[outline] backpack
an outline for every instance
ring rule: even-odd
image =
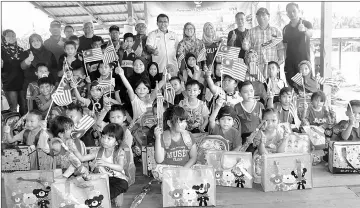
[[[113,161],[116,165],[118,163],[117,159],[117,155],[119,154],[120,149],[123,149],[125,152],[125,157],[124,168],[125,174],[128,178],[128,182],[129,186],[135,183],[135,175],[136,169],[135,165],[131,160],[130,151],[131,151],[129,147],[125,144],[124,144],[118,148],[118,149],[114,151],[113,156]],[[97,155],[96,159],[101,159],[104,152],[104,148],[102,147],[100,147],[98,152]]]
[[[141,117],[140,122],[140,126],[144,127],[146,126],[150,128],[157,124],[155,116],[153,114],[152,109],[149,110],[147,110]]]
[[[16,123],[18,122],[21,117],[21,115],[17,112],[13,112],[9,110],[5,110],[1,111],[1,127],[2,135],[4,135],[3,132],[4,126],[10,126],[10,134],[11,132],[14,136],[22,130],[20,126],[20,128],[15,128]]]
[[[209,150],[216,150],[229,151],[229,141],[223,138],[222,136],[218,135],[207,135],[199,141],[197,145],[198,147],[197,163],[205,165],[206,163],[206,152]]]
[[[186,132],[181,133],[181,137],[184,142],[186,147],[187,147],[188,150],[191,150],[193,144],[192,141],[190,133],[188,131],[184,131]],[[167,150],[168,150],[170,146],[172,141],[171,137],[167,137],[163,136],[162,138],[164,142],[164,149]],[[164,132],[163,135],[165,134]]]

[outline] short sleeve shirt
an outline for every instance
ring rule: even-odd
[[[282,106],[280,102],[276,102],[275,104],[274,102],[274,110],[275,108],[278,112],[279,116],[279,123],[285,123],[287,122],[291,124],[294,123],[294,118],[292,114],[289,115],[289,110],[285,110]]]
[[[171,139],[171,142],[168,148],[165,148],[165,156],[164,160],[161,164],[171,165],[184,166],[190,159],[190,149],[186,146],[182,137],[177,141],[175,141]],[[191,138],[192,144],[195,144],[195,140],[190,133],[189,134]],[[161,143],[162,147],[165,147],[164,141],[162,138]],[[165,136],[170,136],[167,134],[162,134]]]
[[[192,130],[200,127],[204,122],[204,117],[209,116],[209,110],[204,101],[198,100],[198,104],[195,106],[190,106],[190,105],[187,98],[183,99],[185,100],[180,101],[179,106],[183,107],[188,114],[187,123],[188,123],[187,130],[191,131]]]
[[[244,32],[242,32],[237,29],[233,30],[228,33],[228,39],[227,37],[228,43],[227,42],[228,47],[230,44],[230,40],[234,32],[235,32],[236,36],[236,41],[235,39],[234,45],[235,47],[239,47],[242,48],[242,43],[245,37],[248,32],[248,28],[247,30],[246,28]],[[240,58],[244,59],[245,55],[245,50],[241,49],[239,54],[239,58]]]
[[[343,140],[341,135],[343,131],[345,131],[347,128],[349,124],[349,121],[347,120],[343,120],[333,127],[333,129],[334,133],[338,135],[341,140]],[[357,128],[353,127],[350,135],[348,139],[348,141],[360,141],[360,127]]]
[[[299,62],[303,60],[307,60],[310,61],[310,41],[309,37],[306,36],[304,32],[300,32],[298,29],[301,20],[307,29],[313,29],[312,25],[309,21],[303,20],[300,19],[299,23],[294,27],[292,27],[290,23],[284,27],[283,32],[283,43],[287,43],[286,54],[286,58],[295,62]]]
[[[310,106],[307,111],[306,118],[309,121],[310,125],[314,125],[318,126],[323,124],[327,122],[328,120],[329,113],[324,106],[319,110],[318,111],[316,110],[311,106]]]
[[[264,108],[263,104],[259,102],[256,102],[251,111],[249,112],[245,110],[242,103],[241,102],[237,104],[236,104],[234,108],[241,123],[241,132],[242,134],[246,133],[250,133],[254,131],[259,124],[260,124],[262,115],[262,111]]]
[[[136,94],[134,100],[131,101],[133,112],[133,119],[137,119],[138,118],[142,115],[147,111],[147,108],[152,107],[151,103],[146,103],[139,99],[139,98]]]
[[[215,127],[209,130],[209,134],[212,135],[219,135],[229,141],[229,146],[230,150],[231,150],[238,146],[242,144],[241,131],[240,129],[240,131],[232,127],[226,132],[224,133],[219,124],[215,124]]]

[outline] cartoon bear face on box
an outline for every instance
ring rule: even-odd
[[[98,195],[100,196],[96,196],[91,199],[87,199],[85,202],[85,206],[86,204],[89,208],[93,208],[100,207],[103,199],[104,199],[103,195]]]

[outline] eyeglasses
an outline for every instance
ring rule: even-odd
[[[195,29],[193,28],[185,28],[185,30],[189,31],[193,31]]]

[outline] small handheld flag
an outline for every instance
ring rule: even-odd
[[[233,47],[227,46],[223,43],[221,43],[219,47],[219,52],[218,50],[217,56],[222,56],[220,57],[231,59],[236,59],[234,60],[238,59],[238,58],[241,48],[237,47]]]
[[[64,106],[68,105],[72,103],[72,99],[70,87],[66,84],[64,79],[65,75],[64,75],[60,82],[60,83],[56,91],[52,94],[52,98],[55,103],[59,106]]]
[[[303,80],[302,82],[303,78],[302,75],[299,73],[298,73],[293,77],[290,79],[300,86],[303,86]]]
[[[278,38],[278,37],[275,38],[270,40],[262,44],[261,45],[262,49],[264,50],[274,47],[279,44],[283,40],[282,37]]]
[[[95,123],[95,119],[87,115],[85,115],[78,121],[79,125],[76,125],[74,129],[71,133],[71,137],[74,139],[80,139]]]
[[[227,58],[224,58],[222,59],[221,72],[241,81],[244,81],[245,79],[247,68],[247,66],[237,60],[235,60]]]
[[[101,50],[101,48],[96,48],[94,49],[90,49],[83,52],[84,62],[86,63],[95,61],[99,61],[103,59],[103,54]]]

